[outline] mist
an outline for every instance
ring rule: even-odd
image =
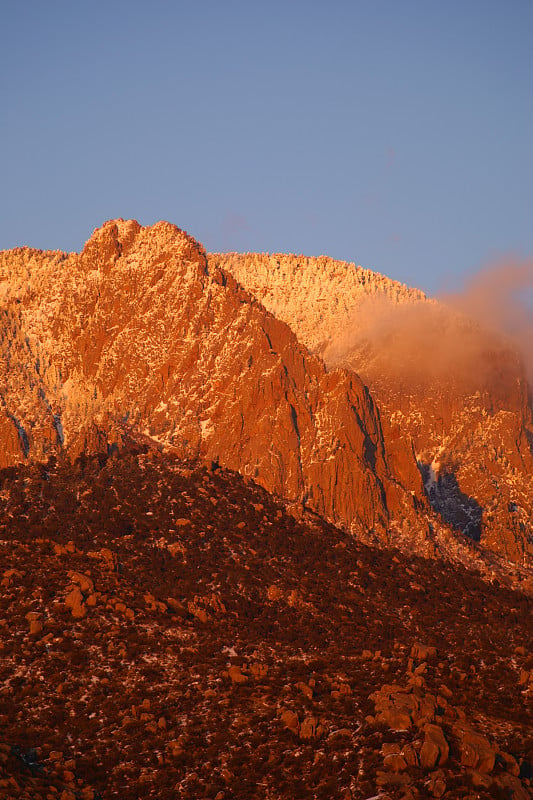
[[[449,295],[443,295],[440,299],[443,303],[476,321],[483,328],[504,337],[514,345],[520,354],[527,371],[529,383],[533,382],[533,259],[522,260],[515,258],[506,258],[485,267],[470,278],[459,292]]]
[[[356,310],[341,334],[329,343],[323,355],[330,366],[346,365],[356,370],[371,386],[384,380],[390,381],[397,390],[407,386],[425,391],[432,386],[448,382],[465,392],[496,390],[514,380],[522,372],[520,358],[533,384],[533,260],[506,259],[486,267],[471,277],[460,291],[427,301],[415,299],[411,302],[400,303],[383,295],[366,299]]]

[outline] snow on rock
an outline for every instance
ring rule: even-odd
[[[347,370],[327,371],[321,359],[310,355],[287,326],[272,316],[226,272],[207,262],[203,248],[184,232],[164,221],[145,229],[134,221],[114,220],[95,231],[80,254],[52,253],[21,248],[0,253],[0,276],[3,280],[3,309],[4,416],[0,418],[4,465],[27,459],[41,460],[64,449],[73,458],[85,451],[109,450],[131,439],[146,439],[181,456],[218,464],[240,471],[275,494],[304,505],[338,523],[387,541],[406,519],[411,520],[412,538],[427,543],[428,522],[415,514],[415,504],[424,505],[421,481],[414,497],[388,463],[382,429],[371,397],[359,378]],[[27,443],[21,441],[20,428],[27,432]]]
[[[404,485],[419,493],[421,473],[426,483],[426,493],[442,520],[509,560],[531,566],[533,558],[533,428],[524,367],[511,344],[457,312],[373,271],[322,256],[318,258],[278,254],[210,254],[209,264],[229,271],[275,315],[287,323],[311,352],[322,354],[330,368],[340,365],[357,372],[369,387],[378,406],[387,444],[388,461]],[[410,447],[417,454],[420,472],[412,468],[415,462],[405,454]],[[522,508],[520,514],[513,510],[513,502]]]

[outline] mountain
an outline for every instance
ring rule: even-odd
[[[528,800],[533,797],[533,572],[528,566],[530,461],[527,386],[518,358],[509,345],[414,291],[337,261],[259,256],[208,256],[195,240],[168,222],[145,228],[133,221],[113,220],[94,232],[80,254],[17,248],[0,256],[0,798],[79,800],[202,798],[246,800],[416,798]]]
[[[454,564],[428,560],[398,551],[365,546],[357,538],[314,515],[295,520],[282,502],[233,471],[184,462],[147,444],[125,446],[111,453],[8,467],[0,471],[0,798],[81,800],[201,798],[343,800],[441,798],[530,800],[533,796],[533,639],[531,598]]]
[[[204,251],[191,237],[166,222],[144,229],[133,221],[109,221],[90,238],[80,255],[19,249],[0,254],[0,273],[4,324],[2,330],[2,466],[64,453],[75,459],[78,454],[121,446],[127,440],[150,440],[182,457],[200,459],[235,470],[289,501],[308,508],[356,532],[387,541],[403,535],[409,525],[408,538],[432,550],[427,519],[418,511],[429,508],[410,448],[399,441],[386,443],[374,403],[366,387],[352,370],[327,370],[319,357],[310,355],[287,325],[270,314],[226,272],[207,261]]]
[[[389,438],[412,443],[427,495],[442,520],[494,552],[517,563],[531,564],[533,555],[533,493],[532,424],[528,385],[520,358],[511,342],[452,309],[370,270],[323,257],[232,253],[210,255],[209,262],[229,272],[277,317],[287,322],[309,351],[321,355],[331,369],[341,365],[357,372],[368,386],[380,411],[382,427]]]

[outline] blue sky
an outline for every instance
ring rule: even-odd
[[[135,217],[143,225],[165,218],[188,231],[209,249],[323,254],[359,263],[432,293],[454,287],[461,277],[500,255],[532,256],[533,252],[533,7],[531,0],[358,0],[241,2],[236,0],[66,2],[55,0],[0,1],[0,249],[24,244],[49,249],[79,250],[94,229],[110,217]]]

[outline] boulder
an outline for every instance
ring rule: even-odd
[[[440,798],[445,794],[447,789],[444,772],[442,770],[438,770],[430,775],[429,779],[425,785],[428,791],[433,797]]]
[[[316,717],[312,716],[309,716],[304,718],[300,726],[300,730],[299,734],[301,739],[307,740],[315,738],[317,734],[318,725],[318,721]]]
[[[233,665],[228,668],[228,673],[232,683],[237,684],[244,683],[248,680],[247,676],[242,673],[240,665]]]
[[[73,584],[78,585],[81,590],[84,594],[92,594],[94,591],[94,583],[92,579],[87,575],[83,573],[73,571],[69,571],[68,576]]]
[[[453,730],[454,734],[458,737],[459,741],[461,765],[469,767],[483,774],[490,773],[494,768],[496,756],[496,751],[490,744],[486,737],[474,731],[470,728],[455,726]]]
[[[386,755],[384,759],[384,765],[386,769],[392,772],[396,773],[403,772],[408,766],[406,761],[401,754],[397,753],[391,753],[393,754]]]
[[[42,615],[37,612],[28,612],[26,615],[26,619],[29,624],[29,635],[36,635],[40,633],[43,629],[42,620],[41,622]]]
[[[426,661],[436,657],[437,653],[436,647],[424,644],[418,642],[413,644],[410,654],[411,658],[422,661]]]
[[[299,719],[297,714],[291,710],[287,709],[282,709],[280,716],[281,721],[285,727],[294,733],[298,735],[300,730]]]
[[[449,752],[449,747],[441,727],[434,724],[426,724],[424,728],[424,739],[420,753],[420,764],[423,769],[433,769],[437,766],[441,766],[445,764],[448,758]]]
[[[65,599],[65,606],[70,609],[73,618],[80,619],[86,616],[87,612],[82,592],[78,586],[74,586],[67,595]]]

